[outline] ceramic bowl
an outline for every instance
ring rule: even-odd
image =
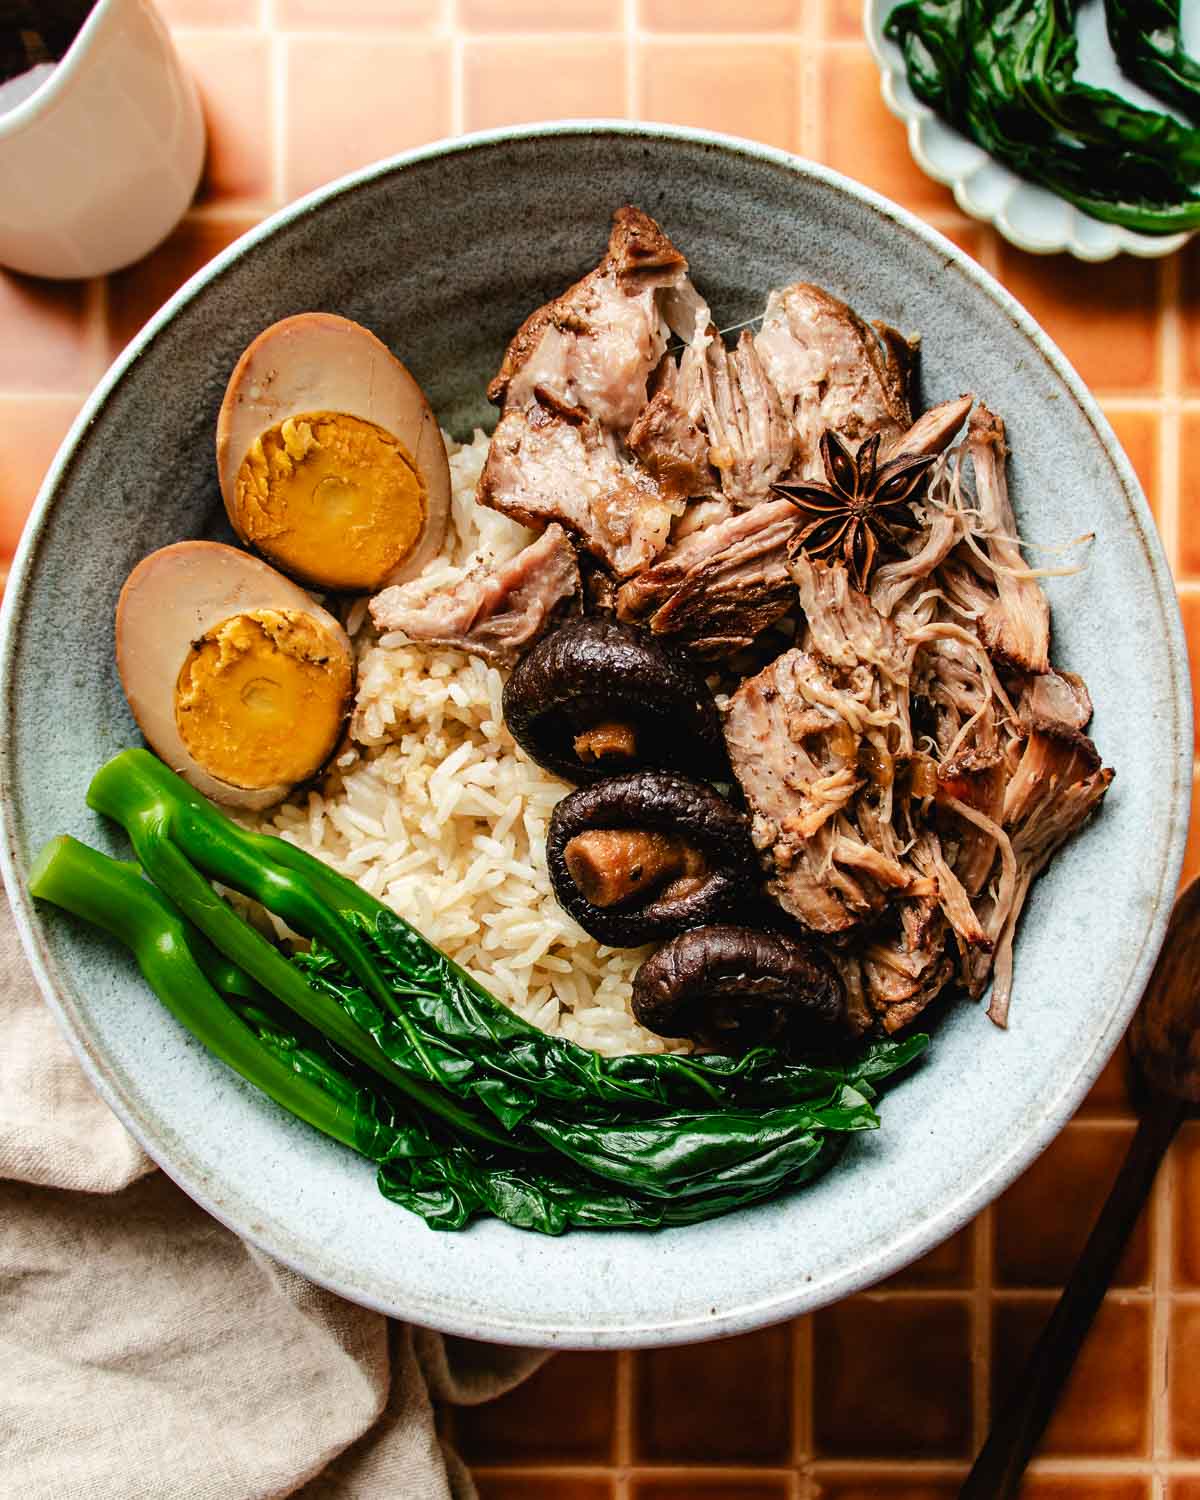
[[[1156,235],[1142,233],[1092,217],[1044,187],[1018,176],[949,124],[918,99],[908,84],[902,49],[884,35],[885,21],[898,0],[864,0],[864,32],[881,72],[882,95],[891,111],[906,123],[910,153],[926,175],[950,187],[961,209],[973,217],[993,224],[1004,237],[1023,250],[1041,254],[1068,252],[1084,261],[1103,261],[1123,252],[1146,258],[1172,254],[1191,238],[1192,232]],[[1112,90],[1142,107],[1162,111],[1162,102],[1123,76],[1106,38],[1103,5],[1082,6],[1079,17],[1079,76],[1089,83]]]
[[[950,243],[886,201],[831,172],[775,151],[695,132],[603,123],[528,128],[447,143],[381,163],[309,196],[230,247],[165,305],[102,381],[55,461],[21,546],[3,612],[1,757],[5,875],[37,977],[98,1089],[152,1155],[202,1206],[275,1256],[352,1299],[447,1331],[516,1343],[589,1347],[664,1344],[732,1333],[803,1312],[874,1283],[942,1240],[1011,1182],[1068,1119],[1118,1042],[1156,956],[1182,862],[1192,750],[1186,653],[1171,581],[1145,500],[1109,426],[1069,365],[1010,296]],[[113,605],[128,569],[151,549],[184,537],[226,535],[213,462],[213,421],[237,354],[269,322],[306,308],[332,309],[370,325],[410,363],[445,426],[459,435],[493,419],[483,389],[522,317],[597,261],[614,207],[628,200],[645,206],[688,253],[696,282],[725,325],[753,317],[769,287],[804,277],[826,284],[862,311],[923,335],[923,399],[929,403],[969,390],[984,395],[1010,426],[1013,488],[1025,535],[1046,543],[1097,532],[1086,572],[1050,582],[1056,662],[1087,677],[1096,706],[1094,737],[1117,777],[1103,811],[1036,886],[1019,932],[1011,1029],[1002,1033],[966,1003],[940,1021],[929,1060],[885,1097],[881,1131],[855,1140],[835,1172],[797,1194],[704,1225],[658,1233],[575,1233],[553,1241],[487,1221],[459,1234],[436,1234],[376,1193],[371,1167],[286,1116],[194,1045],[153,998],[124,952],[25,895],[22,879],[42,841],[64,831],[115,853],[122,840],[83,804],[92,771],[137,737],[113,666]]]

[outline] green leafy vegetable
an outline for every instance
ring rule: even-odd
[[[363,1154],[382,1160],[396,1145],[386,1122],[376,1117],[369,1094],[355,1086],[326,1061],[277,1031],[266,1015],[249,1006],[243,1020],[219,997],[213,980],[247,995],[253,986],[187,925],[158,890],[143,879],[137,865],[115,861],[66,836],[51,841],[43,850],[29,875],[32,894],[57,904],[109,932],[132,950],[147,982],[179,1022],[220,1059],[296,1116]]]
[[[1200,123],[1200,64],[1184,50],[1180,21],[1181,0],[1105,0],[1106,23],[1110,42],[1124,71],[1149,91],[1165,101],[1173,103]]]
[[[439,1229],[458,1229],[479,1213],[551,1234],[573,1227],[650,1227],[699,1221],[798,1185],[831,1165],[851,1133],[877,1128],[875,1085],[921,1056],[929,1039],[878,1042],[855,1057],[793,1063],[769,1047],[732,1057],[600,1056],[523,1022],[396,914],[295,846],[238,828],[145,751],[127,751],[102,768],[89,788],[88,802],[125,826],[141,865],[120,864],[66,838],[47,845],[29,878],[33,893],[101,926],[132,948],[149,983],[175,1016],[224,1061],[294,1114],[379,1163],[379,1189]],[[289,958],[249,925],[211,886],[213,880],[256,899],[312,942],[308,952]]]
[[[891,11],[884,31],[903,48],[909,82],[917,96],[1019,174],[1040,183],[1096,217],[1142,231],[1167,232],[1200,226],[1200,198],[1193,189],[1200,174],[1200,132],[1161,112],[1141,109],[1110,91],[1089,86],[1076,79],[1075,0],[908,0]]]

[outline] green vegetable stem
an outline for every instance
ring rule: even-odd
[[[250,1024],[221,999],[216,984],[248,997],[254,987],[195,931],[191,929],[134,864],[116,861],[65,835],[46,844],[29,875],[31,894],[56,904],[105,930],[131,949],[147,982],[174,1017],[222,1061],[293,1114],[329,1136],[376,1160],[386,1157],[393,1143],[389,1127],[375,1116],[368,1096],[321,1059],[306,1056],[294,1038],[281,1048],[264,1039],[264,1032],[275,1032],[266,1016],[252,1010]]]
[[[64,837],[46,846],[30,875],[30,891],[101,927],[132,949],[150,986],[177,1019],[222,1060],[298,1117],[377,1162],[379,1190],[440,1229],[459,1229],[480,1213],[550,1234],[574,1227],[652,1227],[695,1222],[799,1185],[831,1165],[852,1133],[878,1128],[875,1085],[919,1058],[929,1038],[876,1042],[854,1056],[795,1061],[765,1046],[740,1057],[667,1055],[604,1057],[536,1029],[509,1010],[400,917],[300,848],[236,826],[146,751],[130,749],[100,769],[88,792],[89,804],[124,825],[140,864],[121,864]],[[213,889],[213,880],[259,902],[311,943],[290,957],[248,923]]]

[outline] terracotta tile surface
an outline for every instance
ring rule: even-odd
[[[1181,1287],[1200,1287],[1200,1124],[1190,1123],[1182,1127],[1174,1155],[1175,1281]]]
[[[824,27],[824,35],[832,40],[860,40],[862,36],[863,9],[858,0],[825,0]]]
[[[817,1312],[813,1318],[814,1367],[821,1375],[813,1390],[814,1450],[821,1456],[903,1457],[952,1457],[966,1454],[970,1445],[970,1322],[967,1306],[959,1300],[859,1297]]]
[[[1182,414],[1180,421],[1179,454],[1180,476],[1179,505],[1180,510],[1178,572],[1180,577],[1200,579],[1200,411],[1189,411]]]
[[[638,111],[644,118],[744,135],[784,149],[796,149],[799,142],[799,51],[788,44],[741,42],[716,45],[663,40],[647,42],[638,51]]]
[[[1105,412],[1120,442],[1132,464],[1156,518],[1161,516],[1161,502],[1159,488],[1161,476],[1162,420],[1158,412],[1152,409],[1109,408]]]
[[[938,229],[948,238],[975,261],[985,265],[994,260],[994,245],[997,237],[991,228],[973,221],[963,222],[939,220]]]
[[[263,0],[156,0],[156,8],[170,27],[249,27],[257,24],[263,14]]]
[[[183,60],[198,84],[208,132],[208,150],[199,201],[217,203],[233,200],[269,200],[273,192],[273,115],[269,49],[266,38],[235,31],[180,32],[177,43]]]
[[[998,1201],[993,1209],[995,1284],[1004,1287],[1060,1287],[1070,1274],[1132,1139],[1133,1125],[1077,1124],[1070,1124],[1034,1164]],[[1113,1283],[1122,1287],[1147,1285],[1150,1272],[1148,1215],[1143,1214]]]
[[[1079,1117],[1132,1118],[1126,1082],[1126,1054],[1123,1045],[1114,1053],[1091,1089],[1079,1112]]]
[[[38,392],[87,391],[102,369],[88,314],[90,289],[88,283],[48,281],[0,270],[0,391],[19,393]]]
[[[693,1471],[684,1475],[647,1477],[634,1480],[630,1491],[632,1500],[790,1500],[791,1484],[788,1475],[722,1476],[703,1475]]]
[[[463,50],[463,120],[467,130],[553,118],[616,116],[623,113],[626,94],[626,45],[618,40],[468,40]]]
[[[839,1477],[834,1474],[827,1478],[823,1474],[820,1492],[821,1500],[953,1500],[959,1490],[956,1480],[919,1480],[873,1475],[868,1479],[857,1477]]]
[[[1183,591],[1180,595],[1180,605],[1184,626],[1188,639],[1193,701],[1200,701],[1200,592]],[[1200,749],[1200,716],[1198,716],[1194,728],[1197,749]]]
[[[818,141],[822,161],[918,212],[943,214],[955,212],[954,200],[949,190],[926,177],[911,159],[903,124],[888,111],[880,95],[878,70],[869,56],[862,51],[838,49],[824,56]]]
[[[1045,1455],[1128,1457],[1145,1454],[1150,1430],[1150,1309],[1147,1300],[1113,1296],[1106,1299],[1084,1346],[1070,1380],[1038,1451]],[[1003,1402],[1021,1376],[1025,1361],[1053,1307],[1052,1298],[1004,1300],[994,1307],[992,1401]]]
[[[803,0],[754,0],[748,4],[743,0],[639,0],[639,20],[648,29],[678,32],[746,32],[759,31],[782,32],[802,28],[807,13],[812,14],[812,2]]]
[[[895,1288],[922,1288],[935,1289],[960,1287],[969,1283],[972,1277],[976,1250],[975,1229],[973,1225],[949,1238],[936,1248],[889,1279],[884,1285]]]
[[[1180,254],[1178,276],[1182,311],[1183,381],[1186,390],[1192,394],[1200,393],[1200,242],[1193,240]]]
[[[1003,283],[1024,304],[1071,361],[1085,382],[1098,391],[1125,394],[1156,393],[1159,380],[1159,327],[1156,319],[1159,271],[1156,262],[1124,258],[1091,266],[1083,276],[1078,262],[1070,256],[1032,256],[1000,240],[998,274]]]
[[[1193,1458],[1200,1457],[1200,1385],[1193,1373],[1200,1365],[1200,1305],[1186,1304],[1173,1307],[1171,1323],[1171,1367],[1174,1377],[1170,1389],[1170,1411],[1172,1444],[1176,1453]]]
[[[298,38],[289,44],[287,63],[287,119],[284,152],[284,184],[287,197],[300,195],[339,175],[391,153],[424,144],[448,133],[451,123],[450,51],[446,44],[434,41],[339,38]],[[354,100],[355,128],[332,128],[329,100]]]
[[[433,27],[441,20],[452,0],[273,0],[276,23],[281,30],[329,29],[341,32],[360,28],[372,30],[416,31],[424,27]]]
[[[507,1473],[503,1471],[477,1472],[474,1476],[480,1500],[613,1500],[615,1485],[611,1478],[568,1474],[534,1474],[518,1471]]]
[[[232,217],[228,219],[185,219],[167,241],[139,264],[109,278],[108,295],[108,324],[110,352],[115,356],[169,296],[214,256],[254,224],[253,217]]]
[[[457,15],[462,26],[468,31],[485,32],[526,31],[560,32],[622,30],[624,21],[624,0],[567,0],[563,3],[552,0],[457,0]]]
[[[592,1475],[532,1475],[515,1470],[509,1474],[500,1469],[490,1473],[485,1470],[474,1475],[479,1500],[612,1500],[615,1487],[612,1480]]]
[[[1036,1476],[1028,1478],[1020,1492],[1020,1500],[1150,1500],[1150,1483],[1145,1478],[1072,1475]]]
[[[632,114],[738,133],[816,157],[910,206],[1003,280],[1058,342],[1099,397],[1155,508],[1180,579],[1194,659],[1200,660],[1200,243],[1163,265],[1126,258],[1096,266],[1024,255],[960,213],[949,194],[912,164],[902,126],[887,112],[861,34],[860,0],[156,0],[203,92],[211,145],[200,205],[157,252],[104,284],[58,285],[0,273],[0,579],[47,464],[104,364],[187,277],[269,209],[345,170],[458,129],[553,115]],[[491,1406],[454,1412],[445,1425],[473,1468],[482,1500],[952,1500],[988,1422],[988,1392],[1010,1389],[1104,1192],[1133,1126],[1119,1058],[1107,1066],[1069,1130],[991,1210],[879,1289],[790,1325],[722,1343],[656,1352],[560,1355],[526,1386]],[[1023,1500],[1200,1500],[1200,1122],[1185,1128],[1022,1494]],[[1200,874],[1200,813],[1194,820],[1185,874]]]
[[[483,1406],[467,1408],[456,1414],[455,1438],[461,1451],[469,1460],[483,1464],[528,1462],[532,1459],[573,1464],[610,1462],[616,1397],[616,1357],[609,1354],[568,1353],[543,1367],[526,1383],[499,1400]]]
[[[702,1346],[639,1353],[634,1359],[633,1450],[637,1458],[646,1462],[778,1464],[789,1458],[792,1375],[791,1331],[786,1324],[744,1336]],[[678,1399],[685,1389],[687,1400]]]
[[[33,396],[29,397],[0,397],[0,558],[6,565],[15,550],[27,514],[48,467],[82,403],[82,397],[58,396]]]
[[[1181,878],[1181,886],[1200,874],[1200,779],[1194,771],[1193,780],[1191,813],[1187,846]]]

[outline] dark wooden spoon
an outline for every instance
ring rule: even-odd
[[[1200,1100],[1200,881],[1192,880],[1176,902],[1161,952],[1129,1034],[1140,1123],[1124,1163],[1081,1256],[1008,1404],[1002,1409],[961,1490],[959,1500],[1008,1500],[1017,1494],[1022,1475],[1050,1417],[1113,1276],[1164,1155],[1181,1121]]]

